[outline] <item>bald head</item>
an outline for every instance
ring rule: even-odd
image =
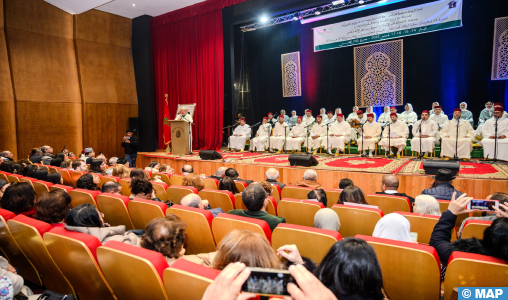
[[[385,175],[382,179],[382,187],[383,191],[386,190],[397,190],[399,186],[399,182],[398,178],[394,175],[390,175]]]
[[[317,172],[313,170],[306,170],[303,176],[304,181],[305,180],[316,181],[317,179]]]
[[[219,177],[220,177],[224,178],[225,176],[225,171],[229,168],[225,167],[219,167],[216,172],[216,176]]]
[[[201,202],[202,202],[200,196],[196,194],[192,193],[187,195],[181,199],[180,205],[189,207],[198,208],[203,208]]]
[[[279,177],[279,172],[274,168],[269,168],[266,172],[266,179],[275,180],[277,180]]]

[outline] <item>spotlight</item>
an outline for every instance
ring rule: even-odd
[[[337,1],[333,1],[332,4],[333,5],[345,4],[344,3],[346,2],[343,0],[335,0]]]
[[[293,20],[297,21],[295,20],[298,20],[298,18],[299,17],[295,16],[294,15]]]
[[[261,23],[262,21],[263,23],[268,21],[268,18],[266,17],[262,17],[261,19]]]
[[[136,5],[137,4],[132,4],[132,7],[135,7]]]
[[[359,3],[360,4],[364,4],[364,0],[360,0]]]
[[[320,15],[322,13],[318,11],[317,12],[316,10],[315,15]]]

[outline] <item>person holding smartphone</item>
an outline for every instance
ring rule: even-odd
[[[121,145],[125,148],[125,157],[127,158],[130,167],[135,168],[136,166],[136,161],[138,149],[138,138],[134,136],[133,135],[133,130],[129,129],[127,130],[126,131],[126,136],[123,137],[123,141]]]

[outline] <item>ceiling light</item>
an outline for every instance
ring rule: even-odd
[[[337,0],[332,2],[333,5],[343,4],[346,2],[343,0]]]
[[[321,14],[318,10],[317,12],[316,10],[315,15],[320,15]]]
[[[137,4],[132,4],[132,7],[135,7],[136,5]]]
[[[359,3],[360,4],[364,4],[364,0],[360,0]]]
[[[262,17],[261,19],[261,23],[262,21],[263,23],[268,21],[268,18],[266,17]]]
[[[294,15],[293,20],[297,21],[295,20],[298,20],[298,18],[299,17],[295,16]]]

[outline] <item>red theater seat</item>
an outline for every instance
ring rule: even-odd
[[[69,186],[57,184],[54,185],[49,187],[49,190],[52,191],[58,189],[67,191],[69,193],[71,193],[69,192],[75,189]]]
[[[87,203],[97,207],[96,200],[98,195],[102,193],[98,191],[87,190],[83,189],[75,189],[69,192],[69,193],[71,197],[71,203],[72,207],[76,207],[83,204]]]
[[[212,208],[221,208],[225,212],[235,209],[235,198],[233,194],[229,191],[223,190],[218,190],[204,189],[199,192],[199,196],[200,196],[202,200],[207,200]]]
[[[251,218],[233,215],[225,213],[221,213],[214,218],[212,224],[212,230],[216,244],[218,245],[221,240],[231,231],[235,229],[239,229],[248,230],[253,232],[258,233],[266,237],[270,242],[272,234],[270,228],[266,222],[262,220]]]
[[[8,182],[9,182],[8,175],[8,173],[2,171],[2,173],[0,173],[0,180],[4,180]]]
[[[58,172],[62,177],[64,181],[64,185],[71,186],[75,186],[72,179],[71,173],[69,170],[63,169],[59,169]]]
[[[170,183],[169,185],[171,186],[175,185],[180,186],[183,184],[183,180],[184,176],[182,175],[173,175],[169,177]]]
[[[198,190],[195,188],[190,186],[172,185],[168,187],[166,191],[168,199],[172,202],[176,204],[180,204],[181,199],[185,196],[192,193],[198,194]]]
[[[21,177],[22,179],[23,177],[22,175],[12,174],[8,174],[7,176],[8,180],[6,180],[10,183],[11,182],[18,183]]]
[[[108,181],[112,181],[119,182],[120,178],[119,177],[106,176],[102,176],[100,179],[100,181],[98,185],[98,188],[99,186],[102,190],[102,186]],[[118,181],[117,179],[118,178]]]
[[[281,196],[282,198],[299,199],[307,199],[307,194],[311,191],[315,189],[307,187],[289,186],[285,186],[282,190]]]
[[[412,211],[411,207],[411,203],[407,197],[395,196],[383,194],[384,195],[376,194],[365,195],[366,200],[369,205],[379,206],[377,207],[382,210],[384,214],[392,213],[395,211],[410,212]]]
[[[206,289],[220,273],[220,271],[191,262],[183,258],[180,258],[173,263],[169,268],[165,269],[163,275],[166,292],[170,299],[178,300],[183,299],[201,299],[203,296]]]
[[[478,220],[470,219],[465,222],[461,235],[461,239],[466,239],[470,238],[475,237],[479,239],[483,239],[484,232],[486,228],[490,226],[492,223],[492,221]]]
[[[203,188],[208,189],[218,190],[219,182],[220,181],[214,178],[206,178],[204,179],[205,187]]]
[[[378,209],[374,209],[365,207],[353,206],[338,204],[336,204],[331,207],[338,214],[341,224],[341,226],[339,231],[343,238],[349,237],[353,237],[358,234],[367,235],[372,235],[375,227],[377,223],[384,215],[382,211]]]
[[[409,220],[410,224],[410,231],[418,233],[417,239],[418,243],[429,244],[431,235],[435,225],[436,225],[440,218],[440,216],[432,215],[426,215],[413,213],[403,212],[394,212],[403,215]],[[453,228],[451,238],[452,243],[457,239],[457,232],[456,228]]]
[[[248,186],[246,182],[237,180],[235,180],[235,184],[239,192],[241,192]]]
[[[57,173],[60,169],[59,167],[51,166],[52,167],[48,167],[49,171],[49,173]]]
[[[456,223],[456,227],[459,229],[465,219],[469,217],[469,212],[468,212],[466,213],[465,213],[457,215]],[[439,202],[441,213],[445,212],[448,208],[450,202],[449,200],[445,200],[437,199],[438,203]]]
[[[70,171],[72,181],[72,185],[75,186],[77,186],[77,182],[81,176],[82,176],[88,173],[87,172],[81,171]]]
[[[28,183],[33,187],[33,182],[38,181],[37,179],[28,177],[21,177],[23,178],[19,178],[19,182],[23,182]]]
[[[104,221],[112,226],[126,225],[126,230],[130,230],[135,229],[128,210],[128,205],[130,201],[130,198],[126,196],[113,194],[109,193],[103,193],[97,196],[97,204],[99,209],[104,215]]]
[[[314,217],[317,212],[325,206],[319,202],[305,200],[287,199],[283,198],[277,205],[277,210],[278,216],[285,218],[287,223],[311,227],[313,227],[314,223]]]
[[[145,230],[146,226],[151,221],[156,218],[163,218],[167,209],[167,205],[165,203],[149,200],[135,198],[128,203],[128,208],[131,219],[133,224],[136,229],[141,229]]]
[[[131,182],[131,178],[124,178],[119,181],[120,185],[121,183],[122,189],[122,195],[126,196],[130,196],[131,194],[131,186],[130,188]]]
[[[54,184],[52,183],[40,180],[33,182],[33,186],[38,198],[44,194],[49,192],[49,187],[53,186]]]
[[[171,175],[166,173],[162,173],[152,172],[152,178],[155,178],[157,176],[165,183],[169,186],[170,184],[170,179]]]
[[[156,197],[163,201],[167,201],[168,200],[168,196],[166,191],[169,186],[165,183],[153,182],[151,182],[153,187],[154,188]]]
[[[327,196],[327,207],[330,208],[334,205],[338,203],[342,190],[338,189],[332,189],[322,188],[325,192]]]

